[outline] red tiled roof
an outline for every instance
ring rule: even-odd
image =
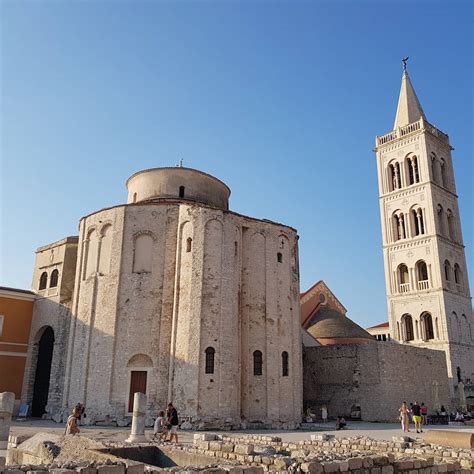
[[[389,322],[385,322],[383,323],[369,327],[368,329],[382,328],[389,327]]]

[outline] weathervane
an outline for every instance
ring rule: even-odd
[[[407,67],[407,62],[409,58],[410,57],[406,57],[402,59],[403,65],[403,69],[406,73]]]

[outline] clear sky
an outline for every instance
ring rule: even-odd
[[[365,326],[386,320],[386,310],[374,138],[392,129],[402,72],[401,57],[410,56],[409,73],[428,120],[450,135],[467,255],[473,285],[473,68],[472,1],[445,1],[232,1],[129,1],[1,1],[1,272],[0,285],[30,288],[35,248],[77,233],[79,218],[93,211],[126,201],[125,179],[135,171],[150,167],[173,166],[179,161],[219,177],[232,188],[231,208],[240,213],[281,222],[297,228],[300,236],[301,290],[322,278],[348,309],[350,318]]]

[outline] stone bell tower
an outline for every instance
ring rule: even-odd
[[[474,324],[454,175],[449,137],[428,122],[409,78],[405,62],[398,105],[393,130],[376,138],[376,147],[385,273],[389,321],[392,338],[402,343],[445,351],[453,397],[459,382],[474,382]]]

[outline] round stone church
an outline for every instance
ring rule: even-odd
[[[27,363],[23,398],[32,405],[44,399],[43,410],[56,418],[63,418],[77,402],[85,403],[89,421],[125,424],[131,420],[133,393],[146,392],[150,420],[172,400],[182,418],[193,426],[210,427],[238,427],[265,426],[290,428],[300,422],[302,410],[302,369],[297,232],[291,227],[238,214],[229,210],[230,189],[219,179],[197,170],[181,167],[147,169],[136,173],[127,180],[128,203],[90,213],[80,220],[79,235],[38,249],[33,284],[40,298],[35,307],[33,334],[37,341]],[[38,360],[45,351],[41,344],[46,329],[54,340],[51,350],[48,387],[38,383]],[[53,293],[46,283],[54,272],[57,283]]]

